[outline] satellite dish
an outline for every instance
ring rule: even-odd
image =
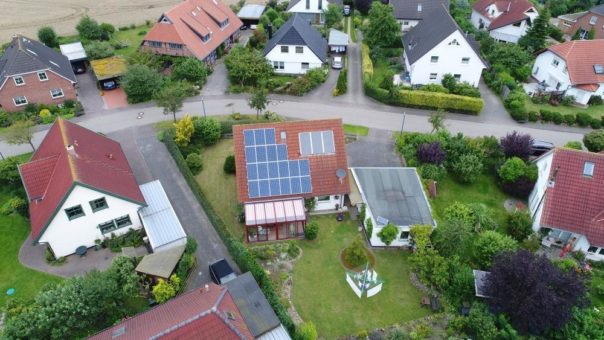
[[[336,172],[336,176],[340,179],[342,179],[346,177],[346,171],[343,169],[338,169]]]

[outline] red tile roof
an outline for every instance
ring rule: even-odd
[[[207,291],[203,288],[181,295],[167,302],[119,323],[91,337],[90,339],[147,339],[151,338],[172,339],[206,339],[211,340],[254,339],[230,293],[226,287],[210,284]]]
[[[566,149],[555,149],[549,177],[553,178],[555,173],[554,186],[547,188],[541,220],[541,226],[575,232],[586,236],[591,245],[604,247],[604,225],[602,217],[604,213],[604,168],[604,154]],[[593,176],[588,178],[582,174],[586,160],[595,164]]]
[[[119,143],[92,131],[62,119],[58,119],[51,128],[30,161],[19,167],[20,174],[30,201],[29,208],[33,239],[37,240],[53,217],[60,204],[72,187],[76,183],[98,190],[144,205],[145,201],[126,158]]]
[[[237,180],[238,198],[239,202],[265,201],[272,198],[283,199],[293,197],[311,197],[349,193],[350,189],[348,175],[341,182],[335,174],[338,169],[346,170],[348,166],[345,147],[342,119],[328,119],[326,120],[296,121],[286,122],[265,123],[233,126],[233,141],[237,172],[236,174]],[[277,143],[286,143],[288,151],[288,160],[309,159],[313,193],[297,195],[288,195],[268,197],[262,197],[250,199],[248,195],[247,173],[244,149],[244,129],[275,128]],[[306,157],[300,157],[299,134],[303,132],[320,131],[329,131],[333,131],[335,147],[335,153],[330,155],[318,155]],[[279,138],[282,131],[286,132],[285,142]]]
[[[199,59],[205,58],[233,34],[238,31],[243,24],[233,11],[220,0],[185,0],[164,13],[160,19],[147,34],[144,39],[146,41],[157,41],[167,43],[171,43],[184,44],[189,51]],[[208,34],[211,33],[211,38],[208,42],[203,42],[200,37]],[[227,19],[229,23],[225,28],[221,29],[219,24]],[[168,19],[169,23],[161,22],[164,17]]]
[[[493,19],[489,25],[488,30],[491,30],[499,28],[522,21],[522,20],[530,18],[524,13],[531,8],[535,9],[534,6],[529,0],[479,0],[474,4],[473,9],[480,13],[482,15],[488,18]],[[491,17],[486,9],[493,4],[496,6],[499,12],[504,12],[495,18]]]
[[[589,84],[590,88],[599,83],[604,83],[604,74],[596,74],[594,70],[594,65],[599,64],[604,66],[604,39],[598,39],[596,40],[576,40],[550,46],[547,49],[565,60],[568,70],[570,80],[573,85]]]

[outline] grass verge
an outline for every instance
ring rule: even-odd
[[[580,112],[584,112],[589,114],[595,118],[601,118],[604,114],[604,106],[588,106],[587,108],[583,108],[574,106],[566,106],[562,105],[554,106],[547,104],[536,104],[531,101],[528,97],[525,102],[527,112],[533,111],[537,112],[542,109],[561,113],[562,115],[571,114],[575,114]]]
[[[412,286],[409,279],[410,265],[408,260],[410,253],[398,250],[374,250],[377,264],[375,268],[380,278],[385,281],[382,291],[373,297],[359,299],[345,281],[345,270],[339,259],[340,250],[350,244],[358,234],[356,223],[346,218],[344,222],[337,222],[333,215],[311,217],[320,224],[319,236],[314,242],[298,241],[304,253],[294,267],[293,302],[303,320],[313,320],[321,337],[331,339],[346,335],[420,318],[430,314],[430,310],[420,307],[421,293]]]
[[[347,134],[352,134],[362,136],[367,136],[370,128],[363,126],[347,124],[344,124],[344,132]]]

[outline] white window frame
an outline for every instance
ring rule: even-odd
[[[299,54],[303,54],[304,52],[304,47],[302,46],[296,46],[295,49],[295,53]],[[298,52],[298,49],[300,49],[300,52]]]
[[[430,62],[433,63],[438,63],[439,59],[439,56],[431,56]]]
[[[589,23],[591,25],[595,25],[597,22],[597,16],[593,15],[595,16],[591,16]]]
[[[310,67],[310,63],[306,62],[302,62],[301,65],[301,69],[304,70],[308,70]]]
[[[274,69],[279,70],[277,69],[283,70],[284,68],[284,62],[282,61],[273,61],[273,65]]]
[[[470,60],[470,57],[462,57],[461,62],[463,64],[469,64]]]
[[[14,75],[13,80],[16,86],[22,86],[26,84],[24,79],[23,76],[15,76]],[[17,79],[20,79],[21,81],[21,83],[19,83],[18,84]]]
[[[595,168],[595,163],[590,161],[586,161],[584,164],[583,172],[583,176],[586,177],[593,177]]]
[[[281,53],[289,53],[289,46],[283,45],[281,45],[280,48]]]
[[[41,71],[37,73],[38,78],[41,82],[46,81],[48,81],[49,80],[46,72],[45,71]],[[43,75],[44,79],[42,79],[41,75]]]
[[[430,73],[429,78],[431,80],[436,80],[438,77],[438,73]]]
[[[462,75],[460,74],[454,74],[454,78],[458,81],[462,81],[461,80]]]
[[[16,96],[18,97],[12,97],[14,105],[18,107],[21,106],[27,105],[28,104],[28,100],[27,100],[26,96]],[[16,100],[17,98],[21,98],[22,97],[25,101],[26,102],[19,104],[17,104]]]
[[[64,93],[62,89],[63,88],[54,88],[56,89],[52,89],[49,91],[51,95],[51,98],[54,99],[60,98],[64,97]],[[53,91],[58,91],[56,90],[60,91],[61,94],[56,96],[53,93]]]
[[[552,66],[556,67],[556,69],[559,65],[560,61],[556,58],[555,57],[552,61]]]

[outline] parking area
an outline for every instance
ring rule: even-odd
[[[90,69],[85,73],[76,75],[78,83],[78,99],[82,104],[87,115],[88,114],[101,113],[104,107],[104,103],[97,86],[95,77]]]
[[[125,91],[121,88],[116,88],[116,89],[105,91],[103,93],[102,99],[104,103],[103,108],[108,110],[111,109],[115,109],[124,107],[128,106],[127,97]]]
[[[401,157],[396,153],[390,131],[374,129],[370,129],[368,136],[361,137],[356,141],[346,145],[347,151],[348,163],[350,167],[397,167],[404,166]]]

